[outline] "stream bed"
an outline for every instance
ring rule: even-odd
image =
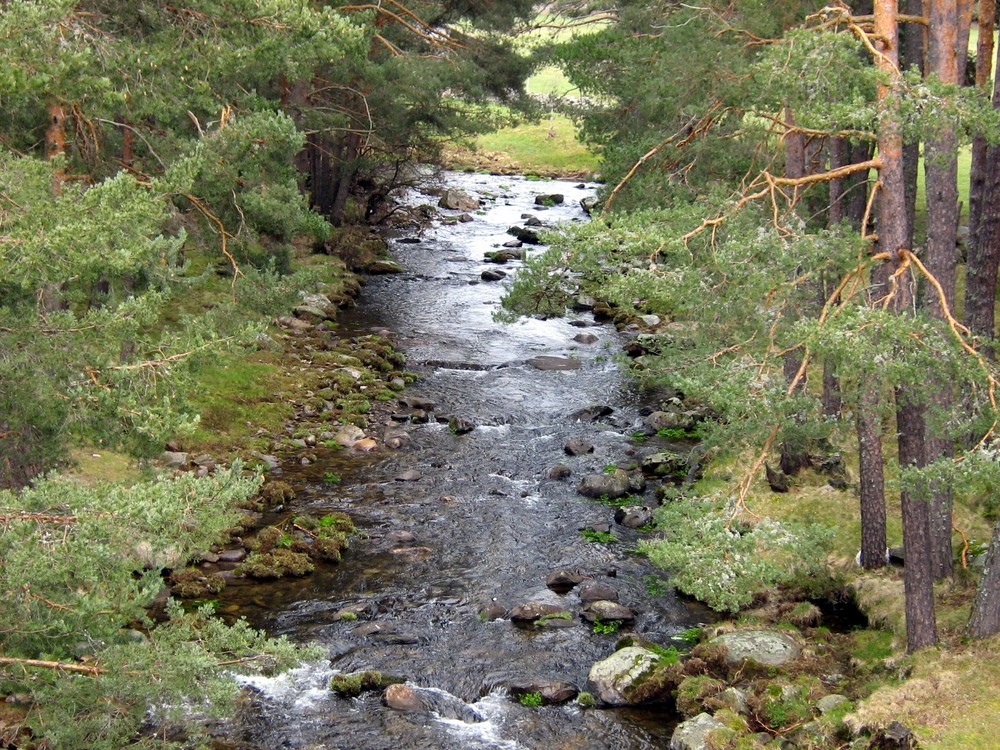
[[[356,309],[344,313],[341,336],[387,330],[419,379],[402,394],[432,403],[427,424],[399,423],[409,440],[405,448],[346,458],[329,453],[309,467],[285,467],[285,479],[296,487],[295,512],[347,511],[361,532],[338,566],[325,566],[307,578],[268,583],[235,581],[222,603],[239,600],[239,613],[269,633],[324,646],[330,658],[282,675],[248,681],[250,698],[228,734],[239,747],[379,750],[393,748],[643,749],[667,747],[677,717],[662,709],[583,709],[574,703],[530,708],[508,698],[507,685],[538,679],[568,682],[585,691],[590,666],[610,654],[620,634],[598,633],[578,616],[582,604],[575,591],[559,595],[545,586],[548,574],[566,568],[612,586],[637,617],[629,630],[661,644],[710,617],[704,609],[676,598],[657,570],[633,549],[646,534],[613,524],[614,509],[576,493],[579,478],[613,464],[637,463],[654,445],[635,445],[628,436],[640,427],[643,398],[615,364],[625,339],[611,325],[597,326],[588,312],[564,319],[494,322],[505,282],[482,281],[483,270],[500,268],[511,277],[520,263],[492,264],[483,255],[512,239],[506,230],[534,215],[546,225],[586,219],[579,200],[594,193],[594,185],[446,172],[439,187],[458,188],[482,200],[471,221],[447,222],[462,212],[440,209],[431,224],[390,240],[390,250],[405,273],[370,278]],[[431,713],[402,713],[383,706],[378,692],[341,700],[327,688],[332,674],[375,669],[467,703],[484,721],[467,722]],[[555,603],[575,615],[564,627],[526,629],[481,614],[490,608],[502,612],[525,602]],[[579,530],[611,523],[615,542],[588,542]],[[594,452],[570,457],[563,448],[571,438],[593,443]],[[476,428],[462,435],[435,418],[443,415],[468,421]],[[536,195],[563,194],[562,205],[535,206]],[[435,194],[412,191],[412,205],[438,204]],[[573,472],[567,479],[550,479],[550,469],[561,462]],[[610,407],[611,414],[591,420],[593,406]],[[355,609],[358,619],[334,617],[347,606]],[[591,344],[574,340],[582,331],[597,336]],[[342,480],[336,485],[322,480],[333,471]]]

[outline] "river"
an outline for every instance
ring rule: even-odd
[[[676,717],[662,708],[584,710],[576,704],[529,708],[509,699],[503,688],[513,682],[540,678],[570,682],[585,690],[589,667],[612,652],[618,635],[597,633],[578,617],[567,627],[530,630],[479,614],[493,604],[505,609],[530,601],[552,602],[576,613],[581,607],[576,593],[557,594],[546,587],[546,576],[565,567],[613,586],[637,617],[630,630],[662,644],[707,616],[702,609],[678,599],[634,547],[643,534],[613,524],[613,509],[577,494],[579,478],[609,465],[634,463],[653,446],[637,446],[627,437],[642,425],[639,410],[644,400],[614,362],[625,339],[610,325],[596,326],[590,315],[502,324],[493,321],[506,282],[483,282],[484,254],[512,238],[505,231],[531,214],[547,224],[587,220],[579,204],[596,186],[516,177],[445,173],[441,187],[460,188],[484,201],[471,222],[449,223],[441,219],[460,213],[444,210],[431,224],[390,241],[392,254],[406,272],[370,279],[356,308],[343,316],[344,336],[388,329],[419,379],[404,394],[433,402],[433,415],[459,416],[477,427],[460,435],[445,423],[403,424],[411,439],[407,448],[335,463],[340,485],[323,484],[324,461],[288,477],[297,484],[296,512],[347,511],[363,532],[340,563],[301,580],[254,585],[241,613],[273,634],[323,644],[330,658],[287,674],[250,681],[251,697],[232,734],[240,747],[375,750],[394,748],[642,749],[667,747]],[[401,713],[385,707],[375,692],[350,700],[336,698],[326,687],[331,674],[372,668],[407,678],[412,684],[447,692],[470,704],[486,720],[470,724],[430,714]],[[611,523],[616,540],[610,543],[587,542],[579,529]],[[541,355],[565,358],[572,369],[540,369],[528,361]],[[592,442],[594,453],[569,457],[563,449],[570,438]],[[614,412],[593,422],[579,414],[592,405],[609,406]],[[546,208],[534,205],[536,194],[565,195],[565,203]],[[356,604],[362,615],[356,620],[334,620],[335,613]],[[550,469],[560,462],[572,469],[568,479],[550,479]],[[412,191],[407,201],[436,205],[435,195]],[[597,335],[594,344],[574,340],[581,331]],[[421,475],[414,481],[398,480],[407,470]],[[512,276],[519,262],[498,266]]]

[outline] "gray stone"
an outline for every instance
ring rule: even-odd
[[[579,343],[586,344],[593,344],[599,342],[599,337],[594,334],[590,333],[579,333],[573,337],[573,340]]]
[[[549,574],[546,579],[546,586],[553,591],[560,594],[565,594],[571,590],[582,581],[584,580],[584,576],[577,571],[564,569],[560,569]]]
[[[524,245],[520,240],[516,239],[512,239],[503,243],[501,247],[508,248],[520,248]]]
[[[663,429],[668,430],[689,430],[695,425],[691,415],[678,411],[655,411],[643,419],[645,425],[656,431]]]
[[[749,716],[750,710],[745,692],[735,687],[728,687],[716,696],[716,699],[725,706],[741,716]]]
[[[651,508],[646,506],[624,506],[616,509],[614,516],[615,521],[619,524],[627,528],[635,529],[652,523],[653,519],[653,512]]]
[[[649,327],[655,327],[661,324],[662,320],[659,316],[652,314],[639,316],[643,324]]]
[[[572,472],[569,466],[559,463],[552,467],[549,472],[549,478],[554,479],[563,479],[571,476]]]
[[[725,729],[725,724],[706,713],[702,713],[679,724],[672,735],[669,746],[670,750],[705,750],[708,746],[708,735],[715,730]]]
[[[474,217],[467,213],[463,213],[458,217],[458,221],[464,223],[474,222]]]
[[[595,196],[589,196],[580,200],[580,205],[583,211],[589,216],[599,205],[599,199]]]
[[[465,191],[457,189],[448,189],[443,192],[438,203],[439,207],[466,212],[477,210],[480,206],[480,200],[474,197]],[[459,217],[460,221],[464,219]]]
[[[669,451],[659,451],[642,459],[641,467],[644,472],[657,476],[669,476],[687,472],[688,466],[686,456]]]
[[[554,705],[568,702],[574,699],[579,693],[578,688],[572,683],[541,679],[531,679],[529,680],[516,680],[509,683],[507,688],[513,698],[517,699],[524,695],[536,693],[541,695],[543,705]]]
[[[433,712],[444,718],[461,720],[467,723],[477,723],[485,720],[476,710],[456,697],[444,691],[430,688],[422,688],[406,684],[393,684],[385,690],[384,701],[387,706],[396,710],[406,712]]]
[[[597,600],[588,603],[583,609],[581,613],[582,617],[589,622],[594,622],[599,621],[603,622],[616,621],[626,623],[631,623],[634,619],[634,614],[632,610],[614,601]]]
[[[534,245],[540,244],[540,239],[537,233],[533,230],[522,227],[512,226],[507,231],[507,233],[524,243]]]
[[[171,451],[166,451],[162,454],[161,459],[168,468],[183,468],[189,463],[189,455],[187,452]]]
[[[350,447],[360,440],[365,439],[365,434],[362,429],[352,424],[348,424],[339,429],[335,435],[334,442],[339,445],[346,447]]]
[[[481,278],[483,281],[492,282],[499,281],[505,278],[508,275],[503,271],[496,269],[486,269],[481,274]]]
[[[540,206],[559,205],[564,202],[564,196],[561,194],[549,194],[545,195],[535,195],[535,204]]]
[[[451,417],[448,422],[450,431],[457,435],[463,435],[473,431],[477,427],[474,423],[467,419],[460,417]]]
[[[510,612],[510,620],[516,624],[532,624],[544,617],[550,617],[561,614],[566,611],[564,607],[558,605],[548,604],[541,602],[528,602],[514,607]]]
[[[578,589],[578,595],[583,602],[594,602],[599,601],[616,602],[620,599],[617,591],[609,585],[591,579],[583,582]]]
[[[398,399],[399,404],[405,407],[413,409],[417,409],[429,412],[434,411],[435,407],[434,402],[418,396],[410,395]]]
[[[540,370],[573,370],[578,369],[582,366],[580,360],[571,358],[548,355],[542,355],[526,360],[528,364]]]
[[[835,710],[851,702],[847,697],[839,694],[830,694],[822,698],[816,703],[816,707],[822,715]]]
[[[423,475],[419,472],[415,470],[408,470],[395,477],[396,481],[405,482],[415,482],[421,479]]]
[[[630,697],[636,684],[644,681],[654,670],[659,660],[658,655],[642,647],[627,647],[617,651],[605,659],[594,664],[589,673],[589,679],[598,698],[606,704],[614,706],[630,705],[635,702],[634,697]]]
[[[594,445],[587,441],[575,438],[567,441],[564,446],[564,450],[567,455],[576,456],[592,453],[594,452]]]
[[[480,618],[485,621],[493,621],[501,619],[505,617],[507,613],[506,608],[499,604],[494,602],[481,609],[479,613]]]
[[[797,658],[802,650],[794,639],[782,632],[763,630],[744,630],[724,634],[712,640],[711,643],[726,646],[728,651],[728,662],[732,664],[740,663],[746,658],[765,665],[779,666]]]
[[[522,215],[521,219],[524,219],[524,225],[531,227],[538,227],[543,226],[543,222],[536,216],[532,215]]]
[[[403,268],[396,262],[388,260],[373,260],[368,263],[361,269],[363,273],[371,275],[381,275],[398,274],[403,272]]]
[[[615,499],[625,496],[629,491],[629,474],[621,469],[615,469],[614,472],[588,475],[583,478],[578,486],[577,491],[584,496],[595,498],[606,496],[610,499]]]

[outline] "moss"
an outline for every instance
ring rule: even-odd
[[[301,576],[311,573],[315,569],[307,554],[285,549],[275,549],[269,552],[252,552],[244,562],[236,568],[236,572],[254,578],[278,578],[288,576]]]
[[[678,711],[687,718],[691,718],[705,710],[707,700],[715,696],[724,690],[726,685],[723,681],[706,675],[686,676],[677,688],[676,701]]]
[[[313,541],[309,547],[308,555],[314,559],[329,562],[339,562],[342,556],[341,553],[346,544],[343,539],[333,538],[318,538]]]
[[[403,678],[387,675],[379,671],[371,670],[345,674],[334,675],[330,681],[330,689],[340,697],[347,698],[357,697],[363,693],[378,690],[383,690],[391,685],[406,682]]]
[[[289,483],[282,481],[276,480],[265,483],[258,492],[258,496],[264,503],[265,508],[271,508],[285,503],[294,498],[295,492],[293,487]]]
[[[180,597],[189,599],[202,598],[219,593],[226,585],[225,579],[217,573],[206,573],[194,567],[189,567],[172,573],[169,580],[174,594]]]
[[[572,620],[573,616],[570,612],[566,611],[555,613],[545,614],[538,618],[536,624],[540,625],[549,620]]]
[[[271,526],[263,529],[252,539],[246,543],[248,548],[255,552],[268,553],[272,551],[282,540],[283,533],[281,529],[277,527]]]
[[[596,700],[592,693],[586,692],[580,692],[576,698],[576,703],[582,708],[593,708],[596,704]]]

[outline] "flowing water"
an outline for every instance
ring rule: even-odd
[[[583,710],[574,705],[530,708],[510,700],[502,689],[513,681],[541,678],[574,683],[584,690],[590,665],[612,653],[617,635],[599,634],[578,618],[571,627],[535,631],[516,628],[506,619],[487,621],[478,614],[494,602],[506,608],[528,601],[545,601],[579,612],[577,594],[557,595],[544,585],[548,573],[569,567],[613,586],[637,615],[633,631],[663,644],[707,615],[664,591],[656,570],[632,550],[643,534],[615,526],[615,543],[588,543],[579,529],[612,521],[613,509],[576,494],[578,479],[609,464],[636,462],[655,447],[631,445],[627,436],[640,426],[640,399],[613,361],[623,342],[612,326],[593,326],[592,317],[499,324],[493,320],[505,283],[480,282],[485,254],[511,238],[505,231],[531,213],[547,224],[586,220],[578,200],[592,194],[594,185],[448,173],[442,180],[485,200],[474,221],[449,225],[439,220],[391,242],[391,251],[406,273],[371,279],[356,310],[344,317],[344,335],[388,329],[420,379],[405,392],[434,402],[434,415],[456,415],[478,426],[462,436],[440,422],[406,426],[412,442],[406,448],[348,460],[332,455],[288,478],[299,485],[296,512],[347,511],[364,533],[341,562],[302,580],[246,584],[239,612],[270,632],[327,646],[331,658],[277,677],[250,681],[251,699],[235,733],[241,748],[513,748],[618,748],[625,750],[666,747],[676,718],[660,709]],[[331,674],[373,668],[452,695],[472,705],[486,721],[467,723],[431,714],[403,714],[384,707],[376,693],[352,700],[337,699],[326,687]],[[567,358],[575,369],[541,370],[527,361],[542,354]],[[571,437],[594,443],[594,453],[570,458],[562,448]],[[563,193],[566,203],[543,210],[533,204],[536,194]],[[596,421],[578,418],[581,408],[607,404],[614,412]],[[367,607],[358,621],[333,620],[335,612],[353,604]],[[549,479],[549,468],[562,461],[573,470],[569,480]],[[335,487],[322,483],[323,472],[334,470],[344,481]],[[573,341],[581,331],[596,333],[599,341],[588,345]],[[410,202],[436,204],[437,198],[414,191]],[[417,482],[396,480],[407,469],[421,473]],[[510,275],[519,263],[502,266]]]

